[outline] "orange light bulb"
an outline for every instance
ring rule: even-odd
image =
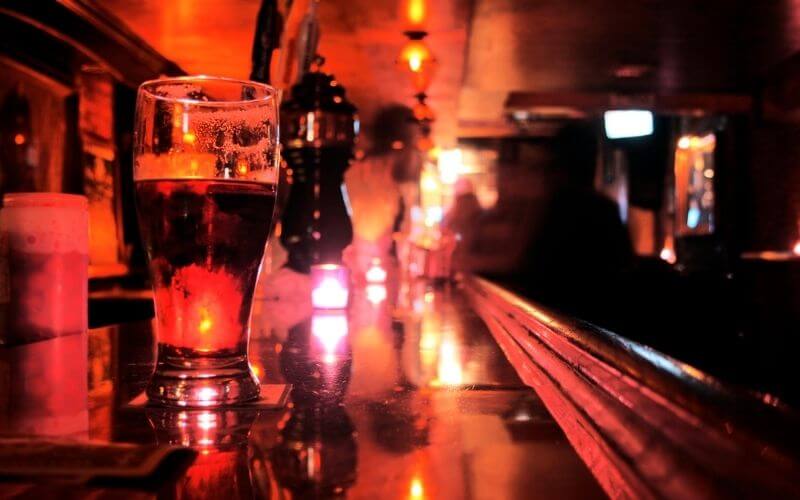
[[[422,24],[425,19],[426,15],[426,9],[425,0],[409,0],[406,10],[407,18],[409,22],[413,25],[418,25]]]
[[[427,4],[427,0],[401,0],[398,4],[398,17],[399,21],[405,30],[412,31],[418,31],[423,29],[428,13]]]
[[[247,163],[243,161],[239,161],[237,164],[236,171],[238,175],[243,176],[247,174],[249,170]]]
[[[425,92],[429,86],[437,67],[437,61],[425,43],[421,40],[410,40],[402,49],[396,63],[400,70],[409,75],[412,84],[418,92]]]

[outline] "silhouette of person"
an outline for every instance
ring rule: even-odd
[[[628,233],[621,220],[617,204],[592,189],[596,160],[596,134],[588,123],[571,123],[563,127],[552,142],[553,157],[546,169],[545,180],[547,187],[540,207],[539,222],[529,237],[520,271],[522,282],[518,283],[519,290],[529,297],[573,315],[602,324],[605,318],[613,317],[613,308],[624,301],[619,295],[624,291],[623,279],[625,271],[631,263],[633,255]]]
[[[456,183],[454,187],[455,194],[453,203],[442,222],[445,235],[452,240],[454,249],[452,258],[457,268],[462,267],[461,263],[470,249],[476,234],[476,223],[481,217],[483,210],[475,193],[473,184],[467,179],[460,178]]]

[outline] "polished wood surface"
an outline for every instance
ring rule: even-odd
[[[66,345],[36,345],[6,350],[3,363],[12,385],[33,371],[43,373],[33,386],[11,392],[2,415],[6,428],[27,434],[54,433],[80,439],[189,445],[200,452],[196,460],[182,476],[158,485],[126,485],[125,489],[45,484],[3,484],[6,492],[32,498],[68,492],[78,497],[115,498],[122,494],[142,498],[297,498],[343,496],[354,498],[602,498],[602,491],[534,392],[522,383],[459,288],[435,288],[419,283],[401,287],[374,285],[356,292],[347,315],[308,313],[295,304],[257,301],[250,348],[251,362],[263,383],[289,382],[294,385],[289,407],[279,410],[180,411],[126,406],[143,389],[153,365],[154,337],[149,321],[89,331],[88,358],[82,355],[85,344],[79,338]],[[89,373],[89,383],[84,387],[82,373]]]
[[[466,284],[468,297],[524,380],[534,388],[610,497],[651,498],[727,498],[741,496],[749,498],[800,498],[800,491],[795,480],[800,470],[796,428],[800,419],[795,411],[768,394],[756,394],[732,387],[690,366],[650,348],[584,322],[568,318],[519,297],[487,281],[472,277]]]

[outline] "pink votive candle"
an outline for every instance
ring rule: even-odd
[[[341,265],[332,264],[311,265],[312,305],[315,308],[326,309],[341,309],[347,307],[349,299],[349,273],[347,268]]]
[[[25,343],[84,332],[87,328],[88,284],[88,200],[82,196],[56,193],[11,193],[4,196],[3,207],[0,211],[0,342],[12,345]]]

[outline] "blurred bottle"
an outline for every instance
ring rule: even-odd
[[[87,328],[88,272],[88,218],[87,199],[82,196],[52,193],[15,193],[4,196],[4,207],[0,212],[0,343],[12,345],[23,344],[56,337],[84,333]]]

